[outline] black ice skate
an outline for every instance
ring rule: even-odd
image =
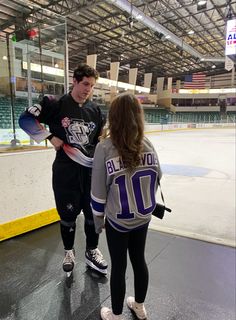
[[[63,261],[63,270],[67,273],[67,277],[70,277],[72,273],[74,267],[75,261],[75,253],[74,249],[70,249],[72,250],[65,250],[65,257]]]
[[[107,267],[108,267],[107,263],[103,257],[103,256],[99,249],[95,248],[97,249],[94,249],[86,250],[85,254],[86,262],[87,266],[88,266],[94,270],[98,271],[99,272],[104,275],[108,274],[107,273]]]

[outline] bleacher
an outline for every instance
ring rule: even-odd
[[[177,113],[171,116],[171,122],[182,122],[187,123],[185,122],[204,123],[211,123],[220,122],[222,117],[221,118],[221,114],[218,112],[177,112]]]
[[[3,129],[8,129],[12,128],[12,114],[11,116],[12,110],[12,102],[10,98],[11,97],[0,97],[0,128]],[[15,122],[15,128],[19,128],[18,121],[20,115],[25,109],[28,105],[28,101],[27,98],[14,98],[13,101],[13,106]],[[34,100],[33,103],[35,102]]]
[[[148,123],[164,123],[168,122],[169,113],[167,109],[163,108],[156,108],[155,106],[148,108],[144,106],[144,110],[145,122]],[[98,104],[101,109],[103,113],[107,115],[108,111],[108,107],[102,104]]]
[[[189,122],[194,123],[215,123],[224,121],[231,122],[236,122],[236,111],[230,111],[223,115],[218,112],[179,112],[173,113],[164,108],[151,107],[149,108],[144,107],[144,111],[145,119],[146,123],[155,124],[178,123],[185,123]],[[10,97],[0,97],[0,129],[12,129],[11,102]],[[28,105],[28,98],[23,98],[15,97],[13,101],[13,106],[15,122],[15,128],[19,128],[18,121],[20,115],[25,109]],[[107,105],[99,104],[103,113],[107,114],[108,110]],[[34,98],[33,103],[37,102],[38,100]]]

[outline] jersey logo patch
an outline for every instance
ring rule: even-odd
[[[66,132],[68,142],[71,144],[76,144],[82,146],[89,144],[89,136],[94,129],[96,128],[96,124],[93,122],[85,122],[84,120],[78,119],[70,119],[68,117],[64,118],[63,118],[61,122]]]
[[[66,118],[63,118],[61,122],[63,127],[66,128],[70,125],[71,122],[69,118],[68,117],[64,117]]]

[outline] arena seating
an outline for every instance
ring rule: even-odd
[[[0,128],[4,129],[8,129],[12,128],[12,118],[11,113],[12,107],[11,109],[12,103],[10,97],[0,97]],[[18,120],[18,119],[20,115],[25,109],[28,105],[28,99],[26,98],[14,98],[13,100],[13,104],[15,123],[15,127],[19,129]]]
[[[144,108],[145,120],[148,123],[164,124],[169,123],[184,123],[188,122],[199,123],[216,123],[225,120],[228,122],[235,122],[236,118],[236,112],[228,112],[224,115],[222,115],[218,112],[180,112],[172,113],[167,111],[169,110],[162,108]],[[12,128],[11,103],[10,97],[0,97],[0,129],[8,129]],[[19,129],[18,120],[19,116],[25,109],[28,105],[28,98],[20,98],[18,97],[13,100],[14,107],[15,127]],[[106,115],[109,109],[104,105],[100,104],[101,109]],[[38,101],[37,100],[33,100],[33,103]]]

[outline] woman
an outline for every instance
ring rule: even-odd
[[[134,297],[127,297],[128,307],[135,313],[138,319],[147,319],[147,314],[144,304],[148,286],[148,270],[145,258],[145,247],[147,231],[151,216],[156,204],[155,195],[158,185],[157,180],[161,178],[161,171],[157,155],[152,144],[144,135],[144,115],[141,105],[135,96],[131,94],[121,94],[114,99],[109,110],[107,131],[103,133],[102,137],[95,150],[93,166],[91,196],[93,213],[96,231],[101,233],[104,223],[111,262],[111,272],[110,283],[112,310],[106,307],[101,308],[101,319],[106,320],[122,320],[123,303],[126,291],[125,275],[127,264],[127,253],[128,251],[134,273]]]

